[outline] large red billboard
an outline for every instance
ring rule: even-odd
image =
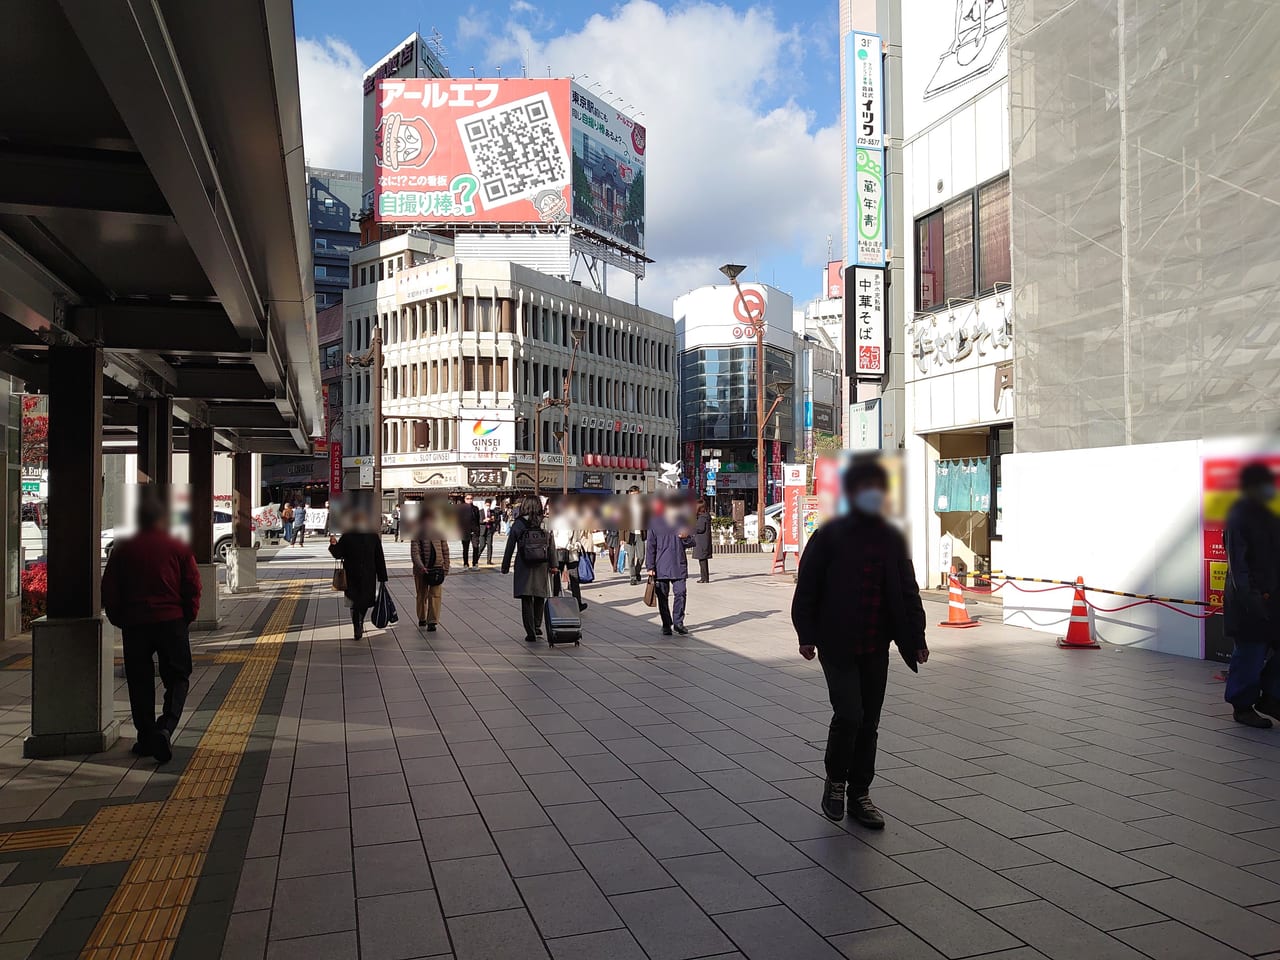
[[[508,79],[404,79],[380,80],[376,96],[374,144],[376,219],[386,222],[568,223],[570,216],[572,163],[568,138],[570,93],[568,80]]]

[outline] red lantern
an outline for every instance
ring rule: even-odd
[[[618,461],[619,458],[615,456],[610,456],[608,465],[612,468],[617,468],[619,464]]]
[[[594,455],[590,454],[586,454],[584,457],[584,461],[587,466],[594,466]]]

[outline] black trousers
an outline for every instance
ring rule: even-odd
[[[189,689],[189,681],[192,670],[192,658],[189,643],[189,627],[184,619],[122,628],[125,672],[133,721],[140,741],[144,742],[159,727],[172,734],[182,714]],[[164,688],[163,709],[159,719],[155,715],[155,669],[153,657],[158,660],[160,677]]]
[[[526,638],[534,637],[542,628],[546,598],[538,596],[522,596],[520,600],[522,617]]]
[[[699,559],[700,580],[704,582],[709,581],[709,559]]]
[[[630,564],[631,583],[638,583],[645,559],[646,553],[646,540],[637,537],[636,543],[628,545],[628,556]]]
[[[362,638],[364,622],[364,620],[369,608],[365,607],[355,607],[353,606],[351,610],[351,616],[354,634],[354,638],[358,640]]]
[[[494,529],[486,528],[481,531],[479,545],[476,551],[477,563],[481,552],[486,552],[486,563],[491,565],[493,561]]]
[[[581,605],[581,586],[578,574],[578,562],[566,562],[563,569],[567,570],[569,582],[569,591],[576,601]],[[562,591],[561,572],[557,572],[552,579],[552,597],[559,597]]]
[[[867,792],[874,778],[879,721],[886,691],[888,671],[888,651],[855,656],[846,661],[836,664],[821,661],[833,710],[825,757],[826,774],[830,780],[848,783],[850,796],[861,796]]]
[[[480,532],[468,533],[464,532],[461,537],[462,551],[462,563],[463,567],[470,565],[477,565],[479,561],[480,549]],[[470,553],[471,560],[468,559]]]

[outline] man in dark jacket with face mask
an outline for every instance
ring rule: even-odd
[[[885,821],[869,798],[869,788],[874,777],[878,724],[886,690],[890,643],[894,643],[912,670],[928,660],[924,613],[905,539],[882,515],[888,479],[884,468],[876,461],[855,462],[846,473],[844,486],[851,513],[824,523],[807,543],[801,558],[791,617],[799,638],[799,653],[808,661],[818,656],[826,679],[833,711],[825,756],[826,780],[821,805],[824,814],[834,822],[844,819],[847,789],[849,814],[869,829],[882,829]]]
[[[1227,580],[1224,593],[1224,631],[1234,642],[1224,697],[1232,706],[1235,721],[1256,728],[1271,728],[1272,722],[1258,712],[1280,720],[1280,654],[1276,653],[1280,627],[1280,521],[1268,506],[1276,495],[1275,476],[1264,463],[1251,463],[1241,471],[1241,496],[1230,509],[1223,536],[1228,560]]]

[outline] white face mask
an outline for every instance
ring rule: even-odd
[[[873,515],[881,513],[885,498],[885,491],[874,487],[867,487],[858,491],[853,498],[853,505],[856,510],[864,514]]]

